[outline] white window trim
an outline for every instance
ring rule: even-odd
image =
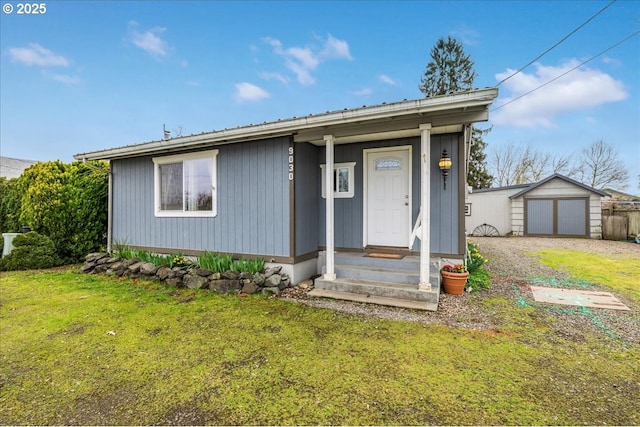
[[[217,156],[219,149],[205,151],[152,158],[154,165],[154,211],[156,217],[213,217],[217,216]],[[212,180],[211,184],[212,190],[212,211],[165,211],[161,210],[160,177],[160,165],[171,163],[183,162],[189,160],[205,159],[210,158],[212,162]]]
[[[334,174],[337,169],[348,168],[348,173],[349,175],[348,180],[349,192],[342,192],[334,191],[334,198],[354,198],[354,186],[355,168],[356,162],[347,162],[345,163],[334,163]],[[321,170],[322,192],[322,198],[326,198],[325,166],[325,163],[320,165]]]

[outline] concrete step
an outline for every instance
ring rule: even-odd
[[[363,266],[375,268],[385,268],[401,270],[415,271],[419,271],[420,265],[419,257],[411,255],[401,259],[381,258],[371,257],[364,253],[353,253],[343,252],[335,254],[335,264],[346,265]]]
[[[423,301],[418,301],[376,296],[367,295],[316,288],[309,292],[308,296],[317,297],[328,298],[358,302],[413,309],[435,311],[437,310],[437,302]]]
[[[370,296],[389,298],[411,301],[416,301],[433,303],[437,304],[439,293],[439,286],[437,278],[431,278],[432,291],[427,291],[419,290],[417,285],[404,284],[348,278],[338,278],[334,280],[327,280],[320,278],[316,278],[314,285],[314,289],[340,292]]]
[[[336,264],[335,269],[336,277],[372,281],[405,284],[418,286],[420,278],[419,270],[408,270],[385,268],[380,268],[365,266]]]

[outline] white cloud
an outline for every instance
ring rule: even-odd
[[[346,41],[337,39],[329,34],[322,51],[320,54],[320,56],[328,58],[334,58],[352,60],[349,50],[349,46]]]
[[[161,35],[166,31],[166,27],[156,27],[146,31],[142,32],[137,29],[138,25],[135,21],[131,21],[129,26],[130,40],[135,46],[145,51],[151,55],[157,58],[168,55],[168,45],[166,41],[162,39]]]
[[[65,74],[50,73],[43,70],[42,74],[46,77],[50,79],[69,86],[76,86],[82,84],[82,79],[77,76],[73,76]]]
[[[36,43],[30,43],[27,47],[13,48],[9,48],[9,52],[12,62],[18,62],[32,67],[33,65],[42,67],[59,66],[66,67],[69,65],[69,61],[65,57],[58,55]]]
[[[373,92],[371,88],[365,88],[355,91],[351,92],[356,96],[367,96],[372,94]]]
[[[289,84],[289,78],[279,73],[262,72],[259,75],[262,79],[267,80],[275,80],[279,81],[284,84],[287,85]]]
[[[269,37],[267,37],[262,40],[271,46],[274,53],[284,58],[286,68],[294,74],[301,85],[308,86],[315,83],[315,79],[312,74],[318,67],[323,62],[329,59],[343,59],[352,60],[347,41],[337,39],[329,34],[321,48],[303,47],[293,46],[295,47],[284,48],[280,40]]]
[[[378,76],[378,80],[382,82],[383,83],[394,86],[397,86],[398,83],[390,77],[384,74],[382,74]]]
[[[495,101],[494,106],[498,107],[532,90],[536,90],[509,104],[492,113],[491,121],[495,124],[523,127],[532,127],[536,126],[551,127],[553,123],[553,118],[561,114],[593,108],[607,103],[619,101],[625,99],[628,95],[622,82],[599,70],[584,68],[575,69],[557,80],[543,87],[539,87],[575,67],[579,64],[579,60],[574,59],[556,66],[545,66],[540,63],[535,63],[535,70],[532,74],[520,73],[503,83],[502,91],[507,92],[508,96]],[[515,70],[508,69],[504,72],[495,75],[496,79],[500,81],[512,74]]]
[[[236,89],[235,98],[237,102],[250,101],[257,101],[261,99],[267,98],[271,95],[261,88],[257,86],[247,82],[242,82],[235,85]]]

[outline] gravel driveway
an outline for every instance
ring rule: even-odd
[[[472,241],[479,244],[480,252],[491,261],[486,266],[492,277],[492,283],[489,289],[457,296],[441,294],[438,312],[427,312],[336,300],[306,298],[307,289],[292,288],[281,297],[288,299],[293,299],[312,306],[331,309],[354,314],[398,320],[406,320],[429,324],[441,324],[472,329],[499,330],[509,321],[492,308],[491,301],[506,300],[515,306],[524,309],[533,309],[545,326],[552,328],[560,336],[577,341],[582,341],[587,333],[607,340],[640,343],[640,304],[613,292],[632,311],[574,307],[534,302],[529,286],[535,284],[535,278],[553,278],[562,283],[562,287],[577,287],[571,282],[567,273],[544,266],[530,253],[546,249],[560,249],[575,250],[609,256],[629,254],[637,257],[640,269],[640,245],[629,243],[600,240],[576,239],[485,237],[473,237]],[[611,289],[597,286],[592,290],[603,289],[611,293]]]

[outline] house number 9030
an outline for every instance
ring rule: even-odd
[[[293,153],[294,155],[294,150],[293,146],[289,146],[288,149],[288,177],[289,181],[293,181],[294,173],[293,175],[294,169],[294,158]]]

